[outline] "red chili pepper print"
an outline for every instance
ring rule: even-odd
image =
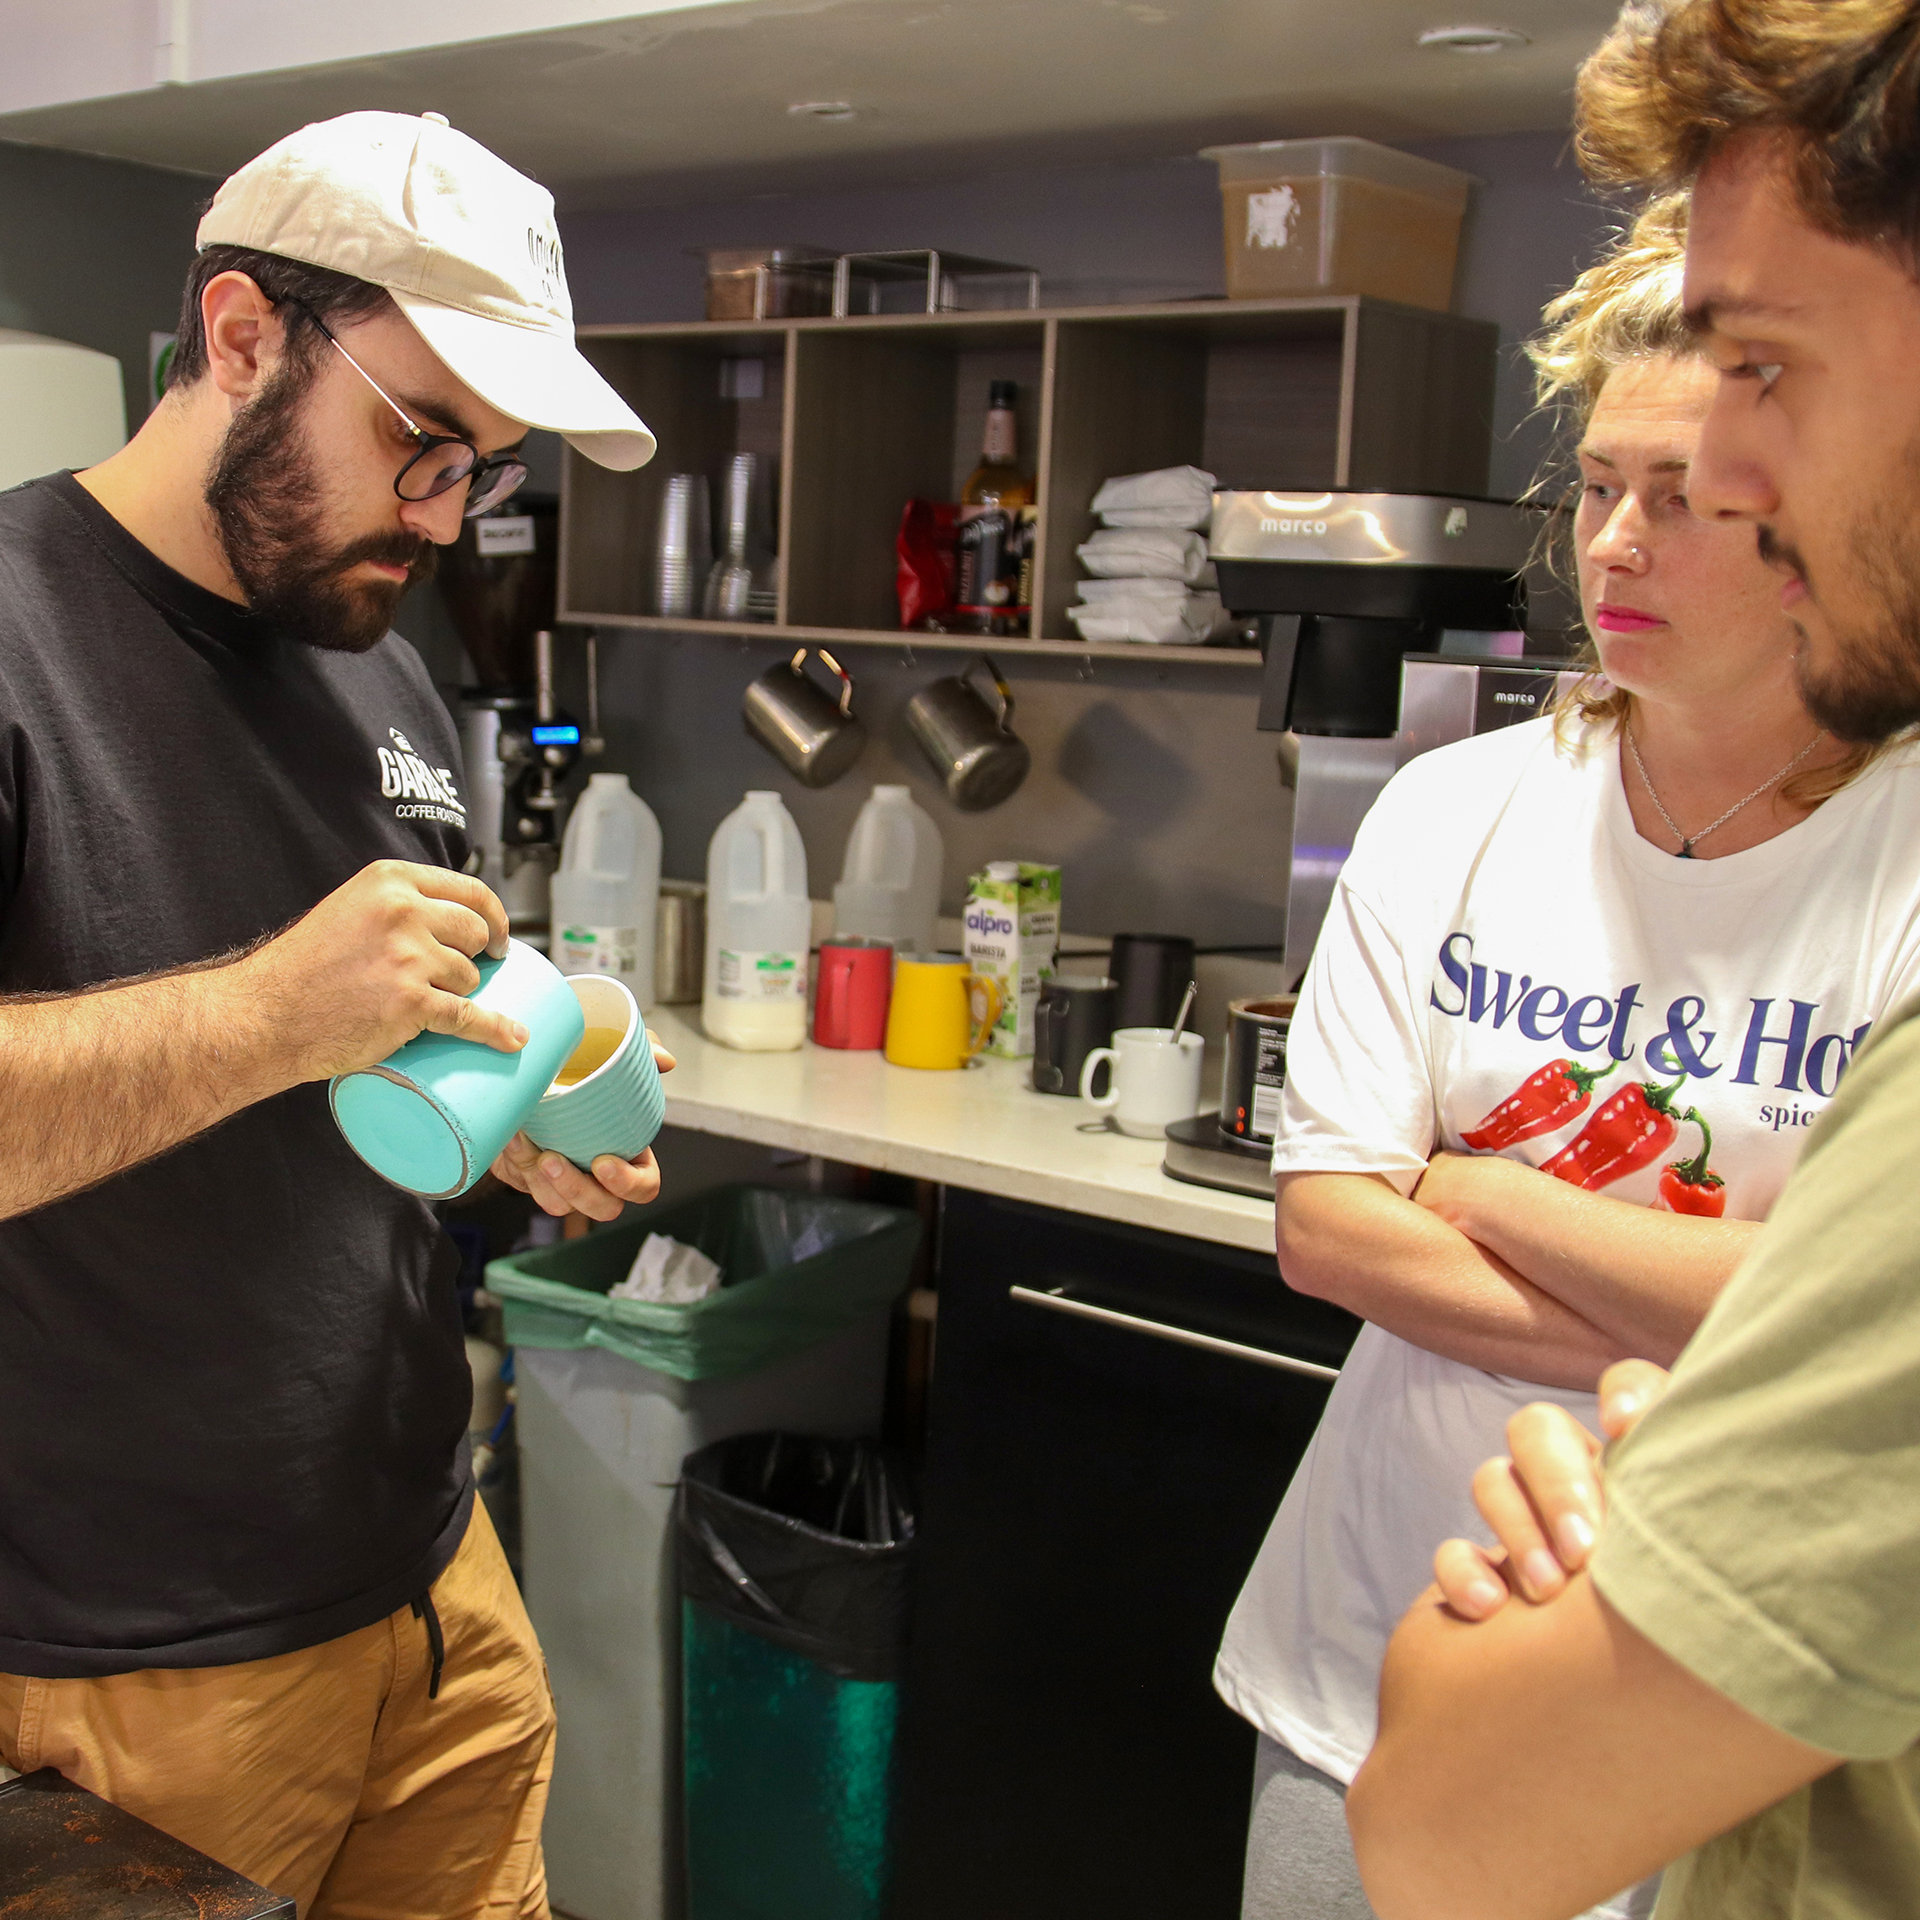
[[[1710,1168],[1711,1134],[1705,1118],[1691,1108],[1686,1116],[1699,1126],[1702,1134],[1701,1152],[1693,1159],[1670,1162],[1662,1174],[1659,1190],[1660,1203],[1673,1212],[1712,1218],[1723,1217],[1726,1201],[1725,1180]]]
[[[1687,1078],[1684,1073],[1667,1087],[1636,1083],[1620,1089],[1602,1104],[1572,1142],[1544,1164],[1542,1171],[1585,1190],[1598,1190],[1652,1163],[1674,1143],[1681,1118],[1698,1118],[1690,1107],[1683,1116],[1674,1112],[1671,1099]]]
[[[1494,1151],[1555,1131],[1582,1113],[1589,1105],[1594,1085],[1617,1067],[1617,1061],[1596,1072],[1564,1058],[1552,1061],[1525,1080],[1515,1092],[1483,1118],[1476,1129],[1461,1136],[1464,1144],[1475,1151]]]

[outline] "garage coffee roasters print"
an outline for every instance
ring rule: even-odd
[[[415,750],[407,737],[396,728],[387,729],[392,745],[376,749],[382,798],[399,801],[394,810],[398,819],[431,819],[446,825],[464,828],[467,822],[465,805],[459,797],[453,773],[449,767],[430,767]]]

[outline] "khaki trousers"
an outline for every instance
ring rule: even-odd
[[[476,1496],[467,1536],[431,1592],[446,1650],[438,1698],[428,1699],[432,1663],[425,1621],[408,1609],[327,1644],[255,1662],[195,1670],[154,1669],[99,1679],[41,1679],[0,1674],[0,1762],[25,1773],[46,1766],[295,1902],[302,1920],[549,1920],[540,1834],[551,1770],[554,1716],[543,1660],[490,1521]]]

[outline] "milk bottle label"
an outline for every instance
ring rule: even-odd
[[[741,951],[722,949],[717,953],[716,992],[720,999],[765,1004],[797,999],[804,1002],[807,991],[806,955],[777,950]]]
[[[637,971],[639,955],[638,929],[570,924],[559,929],[552,956],[563,975],[601,973],[630,976]]]

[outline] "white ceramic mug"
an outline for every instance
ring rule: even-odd
[[[1177,1036],[1167,1027],[1136,1027],[1117,1030],[1111,1047],[1096,1048],[1086,1056],[1080,1076],[1079,1093],[1084,1102],[1106,1114],[1121,1132],[1137,1137],[1158,1138],[1171,1122],[1192,1117],[1199,1109],[1203,1040],[1191,1031]],[[1096,1098],[1091,1090],[1095,1075],[1102,1062],[1111,1067],[1108,1093]]]

